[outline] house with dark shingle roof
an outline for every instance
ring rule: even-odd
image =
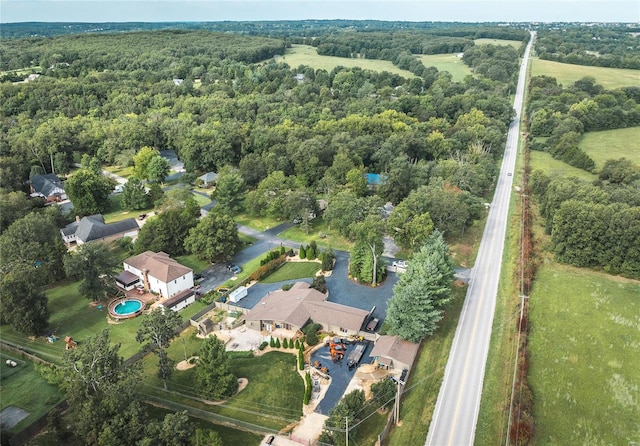
[[[283,328],[289,330],[298,330],[310,322],[318,323],[327,331],[347,335],[353,335],[358,333],[369,315],[367,311],[327,301],[327,295],[311,288],[307,282],[296,282],[289,291],[280,290],[266,294],[245,316],[246,325],[250,328],[261,331],[272,331],[278,328]]]
[[[198,179],[202,180],[203,187],[207,187],[215,182],[217,178],[217,174],[213,172],[208,172],[198,177]]]
[[[77,217],[75,221],[61,229],[61,234],[64,242],[69,246],[75,244],[79,245],[93,241],[100,241],[105,242],[118,239],[127,236],[132,238],[138,235],[139,226],[136,220],[132,218],[107,224],[101,214],[97,214],[80,218]]]
[[[64,190],[64,186],[58,177],[54,174],[37,174],[32,177],[29,183],[30,185],[31,196],[35,196],[44,198],[46,202],[59,202],[67,199],[67,196]]]
[[[187,267],[170,258],[168,254],[161,252],[156,253],[151,251],[147,251],[143,253],[129,258],[123,262],[124,272],[116,277],[116,284],[120,287],[126,289],[135,282],[134,276],[138,278],[139,282],[143,285],[146,290],[156,293],[165,298],[171,298],[186,290],[190,290],[194,287],[193,276],[193,271]]]

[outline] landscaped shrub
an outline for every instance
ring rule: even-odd
[[[302,259],[306,259],[306,250],[304,246],[305,245],[301,245],[300,247],[299,254],[299,258]]]
[[[289,348],[294,348],[294,343],[293,339],[289,339]]]
[[[275,342],[275,346],[276,348],[280,348],[281,346],[281,344],[279,338],[276,338]]]
[[[318,340],[317,333],[321,326],[321,325],[316,323],[312,323],[305,326],[302,330],[305,335],[305,340],[307,344],[312,346],[317,344]]]
[[[275,339],[272,337],[270,337],[270,339],[269,343],[270,347],[275,348]]]
[[[259,350],[261,350],[261,351],[265,349],[267,345],[268,345],[270,344],[266,341],[263,341],[259,346]]]
[[[295,347],[296,349],[300,349],[300,343],[298,339],[296,339],[295,342]]]
[[[315,240],[312,240],[307,248],[307,259],[312,260],[316,259],[318,250]]]
[[[286,338],[283,339],[282,347],[287,349],[289,348],[288,339]]]
[[[283,246],[281,246],[280,249],[280,255],[284,255],[286,252],[286,248]]]
[[[305,391],[303,403],[305,405],[309,404],[311,398],[312,390],[312,386],[311,377],[309,372],[306,372],[305,379]]]
[[[335,257],[335,255],[333,251],[330,247],[327,251],[323,252],[322,257],[322,271],[332,271]]]
[[[312,283],[310,287],[322,293],[326,293],[327,289],[326,280],[324,276],[316,276],[315,278],[314,276]]]
[[[283,264],[286,260],[286,256],[281,256],[277,258],[269,261],[263,265],[262,265],[255,271],[249,276],[249,280],[253,281],[257,281],[269,275]]]
[[[301,347],[298,351],[298,366],[299,370],[303,370],[304,368],[304,357],[303,350]]]
[[[287,291],[291,289],[293,285],[294,284],[289,283],[287,284],[283,284],[281,288],[283,291]]]

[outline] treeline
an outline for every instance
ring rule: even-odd
[[[528,106],[529,125],[532,150],[548,151],[553,157],[576,167],[591,171],[595,168],[595,162],[577,145],[583,133],[587,132],[636,126],[640,125],[640,87],[630,87],[609,91],[597,84],[593,78],[586,77],[565,88],[558,84],[555,78],[544,76],[533,77],[530,83],[530,94]]]
[[[362,30],[377,31],[410,30],[437,30],[441,35],[454,36],[467,36],[473,33],[478,38],[491,38],[513,40],[522,40],[522,32],[516,27],[499,27],[489,23],[484,24],[452,22],[418,22],[363,20],[300,20],[296,21],[273,21],[177,22],[116,22],[94,23],[58,22],[54,23],[42,22],[4,23],[1,38],[46,37],[74,34],[101,33],[118,33],[136,31],[152,31],[172,29],[202,30],[249,35],[258,35],[275,37],[306,36],[319,36],[344,31]]]
[[[543,59],[572,64],[618,68],[640,69],[640,39],[638,27],[632,28],[628,27],[620,28],[601,26],[584,26],[576,27],[566,26],[560,31],[553,29],[542,29],[538,32],[536,48],[539,57]]]
[[[640,195],[637,190],[640,185],[640,166],[635,165],[630,161],[623,158],[618,160],[609,160],[605,165],[598,180],[595,184],[573,178],[551,179],[540,171],[533,171],[530,184],[540,203],[540,211],[545,220],[546,230],[551,236],[554,252],[558,261],[582,267],[601,268],[607,272],[640,279]]]
[[[48,38],[0,39],[0,71],[14,70],[37,65],[45,73],[51,76],[70,77],[85,75],[90,71],[121,71],[134,72],[138,70],[157,72],[179,78],[191,77],[193,68],[215,66],[220,60],[231,59],[248,63],[255,63],[285,52],[283,41],[264,37],[248,37],[202,31],[167,30],[150,32],[135,32],[115,34],[77,35]]]

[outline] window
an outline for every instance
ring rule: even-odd
[[[178,279],[174,280],[174,284],[177,284],[177,280]]]
[[[348,331],[347,329],[340,327],[339,330],[340,332],[347,333]]]

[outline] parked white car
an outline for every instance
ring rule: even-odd
[[[396,267],[397,268],[407,268],[408,264],[406,260],[397,260],[392,262],[392,266]]]

